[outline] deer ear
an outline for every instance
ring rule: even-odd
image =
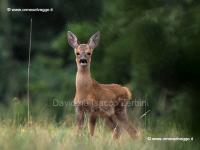
[[[75,34],[74,34],[70,31],[69,30],[67,34],[68,40],[69,45],[75,49],[79,44],[78,40]]]
[[[100,32],[99,31],[95,33],[90,39],[88,43],[89,47],[92,49],[93,49],[98,46],[100,39]]]

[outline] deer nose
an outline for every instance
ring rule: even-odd
[[[80,59],[80,62],[83,63],[87,63],[87,60],[85,59]]]
[[[82,64],[87,64],[87,60],[84,58],[82,58],[82,60],[81,58],[79,62]]]

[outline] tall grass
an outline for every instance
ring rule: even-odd
[[[71,150],[76,150],[80,149],[87,150],[95,150],[93,149],[102,150],[106,149],[112,150],[125,149],[129,150],[136,149],[143,150],[166,149],[181,149],[179,150],[188,149],[200,149],[200,144],[195,136],[193,141],[150,141],[146,139],[149,137],[173,137],[193,137],[182,126],[174,122],[173,122],[172,118],[167,119],[166,117],[160,118],[149,114],[148,118],[136,119],[140,117],[135,117],[130,115],[130,118],[134,118],[136,124],[139,128],[141,134],[138,140],[132,140],[124,130],[120,140],[112,140],[112,133],[107,129],[102,120],[99,120],[96,126],[95,133],[94,137],[90,137],[88,132],[87,125],[87,117],[86,120],[85,127],[81,134],[78,135],[76,129],[74,121],[74,113],[66,113],[64,117],[58,122],[55,121],[55,116],[48,112],[44,110],[43,106],[36,106],[32,108],[32,122],[27,126],[27,116],[26,101],[21,101],[13,100],[10,105],[10,107],[6,107],[0,104],[0,150],[10,150],[14,149],[25,150],[33,150],[37,149],[42,150],[60,150],[64,149]],[[137,114],[137,112],[132,112],[131,114]]]
[[[148,141],[146,137],[188,137],[189,135],[185,132],[173,124],[170,125],[163,122],[160,123],[160,127],[150,129],[140,128],[141,134],[140,138],[136,140],[132,140],[124,130],[122,137],[118,140],[113,140],[111,137],[111,133],[105,126],[101,121],[98,122],[96,128],[94,137],[90,137],[87,128],[84,129],[81,134],[77,134],[76,130],[75,125],[67,126],[64,123],[58,124],[45,121],[39,123],[33,122],[30,126],[24,125],[17,125],[5,120],[1,121],[0,128],[0,149],[3,150],[17,149],[22,150],[36,150],[34,149],[43,150],[80,150],[78,149],[87,150],[95,150],[93,149],[102,150],[106,149],[113,150],[124,149],[131,150],[136,149],[143,150],[166,149],[181,149],[179,150],[188,149],[199,149],[200,145],[196,140],[184,142],[182,141]]]

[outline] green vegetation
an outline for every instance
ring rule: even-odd
[[[29,127],[25,126],[17,126],[17,127],[13,124],[4,123],[0,125],[0,148],[6,150],[18,148],[24,150],[28,149],[55,150],[57,149],[62,150],[66,149],[71,150],[82,149],[89,150],[96,149],[103,150],[109,149],[113,150],[124,149],[130,150],[135,149],[147,150],[160,149],[176,149],[181,150],[186,149],[190,149],[199,150],[199,143],[196,141],[148,141],[147,137],[157,138],[162,137],[190,137],[185,133],[174,125],[172,124],[160,123],[160,126],[157,128],[149,130],[141,129],[141,135],[140,139],[134,141],[124,132],[121,138],[117,142],[111,138],[111,132],[105,128],[103,123],[101,122],[98,123],[94,137],[90,137],[87,131],[85,129],[82,134],[78,135],[74,126],[67,127],[63,124],[57,125],[43,121],[42,123],[33,124]]]
[[[76,67],[73,50],[67,43],[66,34],[68,30],[76,34],[82,43],[86,43],[91,35],[97,31],[101,31],[101,38],[100,45],[94,50],[91,69],[93,78],[102,83],[116,83],[127,85],[132,91],[136,100],[147,100],[149,106],[135,106],[129,107],[130,120],[135,120],[143,132],[143,137],[160,135],[190,137],[199,138],[200,115],[199,111],[200,105],[199,97],[200,73],[200,50],[200,3],[196,0],[114,0],[91,0],[43,1],[0,0],[0,8],[0,101],[0,149],[12,149],[18,144],[23,142],[21,149],[26,149],[31,147],[40,149],[56,149],[69,147],[74,150],[83,147],[87,149],[97,148],[108,149],[116,149],[121,148],[130,149],[134,147],[138,149],[171,148],[175,145],[179,149],[196,149],[199,145],[194,142],[149,142],[143,139],[132,143],[126,138],[118,143],[112,141],[109,134],[102,129],[103,125],[99,126],[96,136],[91,141],[85,133],[82,140],[78,140],[78,144],[75,143],[76,139],[74,128],[75,115],[73,105],[54,107],[53,102],[65,103],[73,101],[75,90],[75,79]],[[33,124],[31,128],[26,127],[27,119],[27,70],[30,18],[33,18],[33,30],[30,77],[30,113]],[[7,7],[12,8],[53,8],[54,12],[6,12]],[[147,127],[144,118],[138,119],[146,110],[151,110],[147,115]],[[174,124],[172,126],[164,125],[159,132],[159,125],[168,123]],[[12,138],[12,142],[5,140]],[[33,143],[38,143],[36,148]],[[44,119],[47,123],[42,123]]]

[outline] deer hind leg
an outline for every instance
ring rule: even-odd
[[[90,114],[89,119],[88,126],[90,134],[92,137],[94,135],[94,131],[97,118],[97,116],[92,114]]]
[[[134,139],[138,137],[138,132],[136,128],[128,121],[128,117],[126,109],[126,106],[120,106],[116,109],[115,113],[116,119],[120,125],[122,127],[127,131],[130,136]]]
[[[116,121],[115,121],[113,117],[106,117],[105,120],[106,125],[108,126],[111,131],[113,131],[113,136],[112,134],[113,139],[118,139],[119,138],[121,134],[121,130],[119,126]]]

